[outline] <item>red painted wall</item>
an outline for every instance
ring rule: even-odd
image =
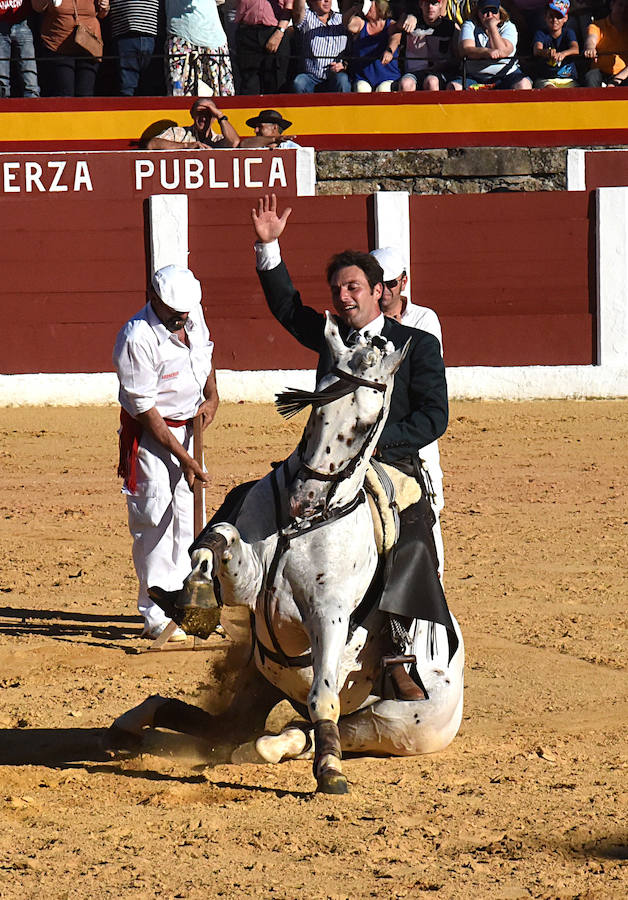
[[[599,187],[607,187],[624,186],[628,184],[628,150],[612,150],[601,152],[586,152],[585,157],[585,180],[587,192]]]
[[[589,221],[589,195],[585,193],[540,192],[478,195],[414,196],[410,200],[412,247],[412,289],[414,302],[434,308],[442,321],[446,365],[523,365],[590,364],[593,360],[594,268],[595,241]]]
[[[586,192],[428,197],[411,198],[413,294],[415,301],[434,307],[442,318],[447,365],[486,365],[592,363],[592,300],[594,236],[590,233]],[[6,197],[0,207],[0,309],[4,322],[12,324],[0,366],[3,373],[111,371],[111,350],[118,328],[143,305],[146,276],[143,202],[69,194]],[[254,270],[253,235],[249,220],[250,199],[213,200],[190,196],[190,265],[202,281],[207,318],[216,342],[216,363],[219,368],[256,369],[314,367],[314,359],[275,323],[267,312]],[[329,304],[323,273],[330,254],[346,247],[369,248],[370,199],[364,196],[301,198],[289,201],[294,210],[282,247],[294,281],[306,302],[322,310]]]

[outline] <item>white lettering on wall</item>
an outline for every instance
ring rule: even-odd
[[[14,192],[20,192],[20,187],[14,183],[17,177],[17,172],[12,170],[18,170],[20,164],[16,162],[7,162],[3,164],[3,188],[5,193]]]
[[[203,186],[203,162],[199,159],[192,159],[186,158],[184,162],[185,184],[185,189],[197,189]]]
[[[42,168],[37,162],[25,162],[25,188],[26,192],[32,192],[34,186],[41,192],[45,192],[45,188],[41,180],[42,172]]]
[[[286,156],[278,154],[274,156],[269,155],[245,157],[236,154],[231,158],[223,151],[219,151],[215,156],[209,155],[200,156],[165,154],[156,161],[147,158],[135,160],[135,191],[197,191],[201,189],[225,191],[246,188],[254,190],[279,187],[284,189],[290,186],[290,168],[286,169]]]
[[[222,182],[216,181],[215,164],[215,159],[210,158],[208,161],[209,181],[209,187],[214,188],[228,188],[229,186],[228,182]]]
[[[168,182],[167,175],[167,165],[169,161],[168,159],[160,159],[160,181],[163,188],[170,189],[177,189],[180,183],[180,159],[171,159],[172,164],[173,174],[172,180]]]
[[[252,181],[251,168],[254,165],[260,165],[264,162],[262,158],[250,158],[246,157],[244,161],[244,183],[245,187],[256,188],[263,188],[264,186],[263,182],[259,181]]]
[[[92,183],[88,166],[86,161],[77,161],[75,172],[73,189],[75,192],[80,191],[83,185],[88,191],[93,191]]]
[[[142,182],[153,175],[155,170],[154,163],[150,160],[135,160],[135,189],[138,191],[142,189]]]
[[[60,184],[61,177],[66,167],[66,161],[51,161],[47,163],[48,169],[57,170],[49,187],[49,192],[67,192],[68,188],[67,184]]]
[[[271,165],[269,177],[268,188],[273,187],[277,181],[283,187],[287,187],[287,180],[283,160],[280,156],[274,156],[271,161]]]

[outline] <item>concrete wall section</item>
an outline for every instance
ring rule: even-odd
[[[561,366],[541,367],[473,367],[447,368],[447,376],[450,399],[499,400],[628,398],[628,367]],[[74,375],[26,375],[0,376],[0,407],[35,406],[47,405],[51,406],[116,405],[118,388],[116,375],[105,373]],[[223,402],[273,402],[276,393],[288,387],[314,388],[315,370],[297,370],[244,372],[218,369],[217,382]]]
[[[610,188],[597,189],[597,260],[598,282],[598,326],[599,358],[602,366],[618,368],[628,365],[628,187]]]

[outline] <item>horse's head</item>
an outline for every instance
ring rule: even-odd
[[[333,363],[331,372],[320,381],[315,392],[289,392],[279,396],[279,406],[289,406],[292,399],[291,413],[311,402],[312,410],[299,447],[301,465],[289,489],[291,514],[295,517],[311,517],[323,512],[333,504],[337,506],[350,501],[361,486],[369,460],[386,419],[395,374],[407,351],[409,342],[400,351],[379,335],[367,340],[361,337],[351,347],[344,344],[334,320],[326,313],[325,337]]]

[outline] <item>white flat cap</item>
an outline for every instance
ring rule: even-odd
[[[400,276],[406,269],[406,265],[400,253],[394,247],[383,247],[371,251],[370,254],[375,258],[382,268],[384,273],[384,281],[390,281]]]
[[[177,312],[188,312],[200,303],[202,294],[200,283],[189,269],[175,264],[171,264],[156,271],[152,279],[152,285],[159,298],[169,307]]]

